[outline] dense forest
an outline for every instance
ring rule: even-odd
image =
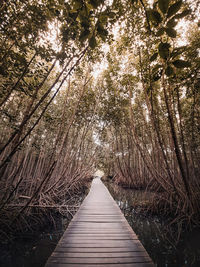
[[[88,0],[84,1],[80,0],[1,0],[0,5],[0,132],[0,213],[1,237],[5,238],[12,229],[23,230],[42,223],[43,215],[51,217],[52,208],[59,210],[61,206],[68,208],[68,202],[78,190],[82,190],[97,169],[101,170],[116,183],[126,187],[154,192],[154,198],[148,209],[174,218],[188,225],[199,225],[200,202],[200,35],[198,17],[200,9],[200,1],[182,0]]]

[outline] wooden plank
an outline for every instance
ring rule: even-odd
[[[71,243],[69,242],[78,241],[83,242],[84,240],[86,241],[90,241],[90,242],[94,241],[103,240],[105,243],[105,241],[118,240],[134,240],[139,238],[131,239],[131,237],[129,236],[109,236],[111,237],[105,236],[89,236],[85,235],[87,236],[71,236],[63,239],[63,242],[66,242],[64,241]]]
[[[115,240],[121,241],[123,242],[124,240],[131,241],[140,241],[137,238],[133,239],[130,238],[130,236],[116,236],[118,235],[112,236],[106,236],[108,237],[101,235],[97,235],[91,236],[85,235],[87,236],[70,236],[66,238],[62,239],[62,242],[66,244],[67,243],[73,243],[73,240],[83,242],[84,240],[88,242],[84,243],[86,244],[90,242],[91,243],[99,243],[98,241],[110,242],[113,241],[115,242]]]
[[[135,241],[130,239],[128,240],[113,240],[93,239],[95,240],[91,239],[82,240],[78,239],[73,239],[67,240],[69,239],[64,239],[61,243],[62,246],[63,244],[67,246],[76,245],[84,246],[91,245],[100,246],[113,247],[131,246],[131,245],[136,243],[133,242]]]
[[[133,243],[135,242],[130,242],[124,241],[119,243],[118,241],[108,242],[102,241],[104,242],[83,242],[63,243],[65,242],[60,243],[61,248],[62,247],[67,247],[65,248],[72,247],[77,247],[82,248],[86,247],[90,248],[94,247],[98,248],[103,246],[105,248],[112,248],[116,247],[121,248],[126,247],[133,246],[134,249],[139,248],[140,245],[137,245]]]
[[[114,253],[129,252],[133,252],[138,253],[139,256],[141,252],[142,253],[146,253],[148,252],[144,251],[142,247],[141,248],[135,247],[125,247],[119,248],[115,247],[107,248],[103,247],[98,248],[100,247],[95,248],[95,247],[90,248],[86,247],[80,249],[79,247],[67,247],[69,248],[61,247],[62,246],[58,247],[57,248],[54,253],[56,252],[60,252],[65,253],[63,252],[78,253]]]
[[[103,229],[100,229],[98,232],[98,229],[91,229],[93,230],[87,229],[74,228],[69,232],[67,233],[70,234],[68,233],[73,234],[77,234],[75,233],[80,234],[102,234],[106,235],[109,234],[107,235],[111,234],[109,235],[113,234],[117,234],[117,232],[119,233],[118,229],[114,231],[110,231],[109,229],[105,229],[103,232]],[[125,234],[130,234],[126,231],[122,232]]]
[[[75,228],[71,228],[69,232],[66,232],[69,234],[67,235],[72,234],[78,233],[83,234],[95,234],[93,233],[100,234],[118,234],[120,233],[116,230],[111,231],[110,229],[93,229],[89,230],[91,229]],[[125,230],[123,233],[124,234],[129,234],[129,232]]]
[[[79,232],[73,231],[68,233],[68,237],[79,237],[81,238],[90,237],[88,238],[93,237],[100,237],[105,236],[105,232]],[[129,237],[131,236],[127,233],[120,233],[120,234],[116,232],[110,233],[111,232],[106,232],[106,237],[117,237],[115,236],[120,237]],[[137,238],[136,234],[135,237]]]
[[[137,256],[140,257],[144,257],[144,256],[148,257],[148,254],[145,252],[109,252],[73,252],[66,252],[60,251],[58,252],[54,252],[52,255],[52,257],[60,257],[58,258],[66,257],[64,258],[70,257],[74,258],[73,257],[77,258],[78,257],[82,258],[86,257],[93,258],[107,258],[116,257],[116,256],[121,258],[128,257],[133,257]]]
[[[115,266],[150,267],[154,266],[149,256],[136,235],[131,228],[117,205],[100,179],[94,179],[89,193],[71,222],[52,255],[48,260],[45,267],[90,266]]]
[[[148,263],[152,261],[148,258],[150,257],[140,257],[134,256],[136,257],[117,257],[110,258],[106,257],[96,258],[83,257],[85,258],[75,257],[77,258],[69,257],[58,257],[60,258],[55,257],[51,257],[50,260],[51,263],[62,263],[81,264],[110,264],[129,263]]]
[[[122,223],[118,222],[113,223],[105,222],[96,222],[98,221],[90,222],[85,222],[79,221],[81,222],[75,221],[74,222],[74,226],[72,227],[76,227],[91,228],[89,229],[93,228],[97,228],[99,227],[105,229],[103,228],[114,229],[121,229],[122,231]]]
[[[100,267],[104,266],[111,267],[151,267],[153,266],[152,263],[131,263],[115,264],[117,263],[113,264],[78,264],[64,263],[66,264],[60,263],[50,263],[49,262],[48,267],[81,267],[79,266],[84,267]]]

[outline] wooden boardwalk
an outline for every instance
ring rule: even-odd
[[[56,248],[46,263],[45,267],[64,267],[73,266],[71,267],[86,266],[90,267],[97,266],[105,266],[110,267],[114,266],[135,267],[149,267],[154,265],[138,238],[129,225],[121,211],[102,182],[99,178],[94,178],[90,191],[88,195],[83,202],[80,208],[72,220]]]

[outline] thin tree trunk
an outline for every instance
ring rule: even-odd
[[[190,198],[190,190],[186,175],[184,170],[183,163],[180,150],[179,148],[178,141],[175,129],[173,118],[169,104],[167,91],[166,86],[166,84],[164,76],[164,72],[163,71],[162,78],[162,84],[165,100],[165,102],[168,114],[168,121],[170,126],[170,130],[174,146],[176,157],[180,171],[184,187],[185,187],[185,190],[188,197],[189,200]]]
[[[56,96],[63,84],[66,79],[75,67],[79,62],[84,55],[86,51],[86,49],[84,49],[75,63],[70,69],[67,74],[63,79],[60,84],[58,88],[49,101],[34,124],[33,125],[27,132],[24,136],[16,145],[9,154],[0,165],[0,169],[2,169],[7,163],[15,153],[17,150],[17,149],[23,142],[30,134],[39,122],[40,120],[43,116],[45,112]],[[26,119],[21,126],[22,127],[23,127],[34,112],[32,111],[27,117]],[[55,83],[50,88],[46,94],[46,98],[52,89],[59,79],[57,78]],[[18,130],[14,136],[13,134],[13,139],[18,132]],[[5,148],[7,146],[4,146],[4,147],[1,151],[2,152]],[[42,99],[39,102],[41,105]],[[65,69],[65,67],[62,72],[61,73],[63,73]],[[60,73],[59,77],[62,75]],[[39,104],[38,104],[35,106],[39,106]],[[34,108],[34,110],[35,112],[36,108]],[[10,141],[11,143],[11,140]],[[8,143],[7,144],[8,146]]]

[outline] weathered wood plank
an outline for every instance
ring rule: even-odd
[[[117,205],[106,188],[100,180],[101,179],[94,179],[91,188],[90,192],[71,222],[52,255],[46,263],[45,267],[90,266],[108,266],[147,267],[154,266],[149,256],[136,235],[131,228]]]
[[[94,243],[94,242],[87,243],[85,244],[84,242],[80,243],[67,243],[69,244],[64,243],[60,243],[60,246],[64,248],[64,247],[67,248],[85,248],[83,247],[92,248],[101,248],[103,246],[105,248],[115,248],[132,247],[136,250],[141,248],[142,251],[143,249],[142,245],[139,244],[137,245],[132,242],[126,242],[126,244],[123,242],[120,243],[122,244],[113,244],[117,242],[108,243],[104,241],[105,242],[98,242]]]
[[[76,248],[70,247],[67,248],[63,247],[57,247],[56,252],[60,252],[65,253],[63,252],[78,253],[113,253],[130,252],[136,252],[139,256],[141,252],[142,253],[148,253],[141,248],[135,247],[124,247],[120,248],[112,247],[111,248],[99,247],[95,248],[95,247],[90,248],[86,247],[80,249],[79,247],[74,247]]]
[[[113,264],[74,264],[68,263],[62,264],[64,263],[50,263],[49,262],[48,267],[81,267],[79,266],[84,267],[100,267],[104,266],[111,267],[151,267],[153,266],[152,263],[131,263],[115,264],[117,263]]]
[[[114,252],[84,252],[68,252],[60,251],[58,252],[54,252],[52,255],[52,257],[57,257],[61,258],[63,257],[67,258],[70,257],[74,258],[73,257],[77,258],[78,257],[82,258],[86,257],[93,258],[107,258],[118,257],[122,258],[127,257],[144,257],[144,256],[148,257],[148,255],[147,253],[142,251],[143,252],[120,252],[122,251]]]
[[[85,240],[89,241],[92,242],[90,241],[100,240],[104,240],[105,243],[105,241],[116,240],[133,240],[133,239],[129,237],[131,236],[109,236],[111,237],[105,236],[90,236],[90,237],[86,235],[87,236],[78,236],[74,235],[76,236],[71,236],[63,239],[63,241],[64,243],[66,239],[67,242],[72,242],[74,240],[78,241],[78,240],[82,242]],[[135,239],[137,239],[136,237]]]
[[[77,240],[69,239],[71,240],[66,239],[61,242],[61,245],[69,246],[74,245],[85,246],[89,245],[93,246],[93,245],[97,246],[114,247],[132,246],[134,244],[134,240],[107,240],[105,243],[105,240]]]
[[[110,258],[103,257],[99,258],[79,257],[74,258],[72,257],[51,257],[50,260],[51,263],[62,263],[81,264],[108,264],[131,263],[147,263],[151,262],[149,258],[150,257],[140,257],[134,256],[136,257],[108,257]]]

